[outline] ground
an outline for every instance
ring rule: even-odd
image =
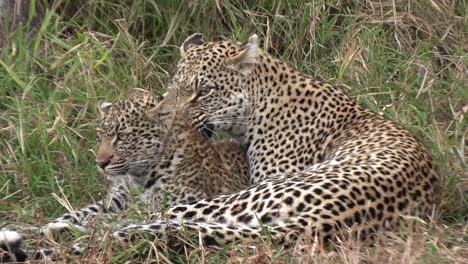
[[[263,40],[262,47],[308,74],[321,77],[343,88],[352,96],[371,109],[399,122],[420,138],[431,150],[443,177],[438,205],[431,219],[409,219],[402,223],[402,233],[383,236],[373,248],[351,241],[324,249],[301,243],[292,248],[279,248],[267,243],[231,245],[213,253],[192,241],[180,252],[162,251],[156,255],[161,261],[166,258],[178,263],[225,262],[229,260],[250,263],[267,259],[271,262],[282,263],[297,261],[321,263],[358,263],[362,262],[417,263],[468,263],[467,211],[466,140],[468,105],[463,81],[467,79],[467,57],[464,36],[468,23],[466,1],[449,0],[445,1],[408,0],[392,1],[287,1],[264,1],[261,5],[252,0],[242,4],[233,4],[229,1],[158,1],[150,0],[120,1],[87,1],[87,6],[65,20],[57,15],[64,6],[54,6],[43,18],[42,24],[35,34],[26,34],[26,29],[18,31],[0,53],[0,222],[16,222],[34,225],[43,223],[67,210],[59,203],[65,198],[75,207],[102,197],[104,180],[97,173],[94,164],[96,102],[100,100],[116,101],[137,86],[160,94],[173,73],[178,57],[178,47],[186,37],[195,32],[201,32],[210,40],[225,38],[245,40],[254,32]],[[129,253],[109,253],[87,256],[90,261],[122,260],[129,257]]]

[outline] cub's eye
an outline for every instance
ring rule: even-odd
[[[123,141],[127,140],[129,135],[125,133],[118,133],[117,138],[119,141]]]
[[[96,142],[99,143],[102,141],[101,138],[102,130],[98,129],[96,131]]]

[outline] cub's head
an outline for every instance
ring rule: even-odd
[[[97,131],[98,141],[99,145],[96,158],[96,165],[101,172],[107,175],[122,175],[127,173],[138,176],[145,172],[149,165],[157,160],[162,147],[162,139],[166,128],[164,123],[154,119],[149,112],[155,108],[162,100],[148,93],[139,92],[126,99],[114,104],[105,102],[99,102],[99,108],[100,118],[98,124]]]
[[[195,94],[197,103],[207,116],[208,125],[216,130],[230,131],[242,129],[246,121],[246,110],[248,106],[248,99],[246,89],[250,88],[248,80],[253,73],[260,53],[258,45],[258,39],[256,35],[251,36],[247,42],[243,43],[233,41],[203,42],[201,33],[197,33],[187,38],[181,47],[181,59],[178,64],[177,71],[168,90],[168,94],[176,92],[180,96],[191,96]]]

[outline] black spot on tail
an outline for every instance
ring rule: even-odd
[[[0,258],[0,263],[15,262],[24,262],[28,258],[28,254],[22,249],[18,247],[14,247],[3,245],[1,246],[0,247]]]
[[[203,238],[203,242],[204,246],[208,247],[213,246],[219,246],[219,245],[215,239],[211,236],[206,236]]]

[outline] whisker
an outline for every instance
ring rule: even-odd
[[[209,121],[206,123],[211,124],[217,125],[222,124],[235,124],[248,125],[248,123],[244,122],[232,122],[235,120],[225,120],[227,121],[220,120],[216,120],[214,121]]]
[[[220,118],[224,117],[228,117],[238,119],[252,119],[252,116],[247,116],[236,114],[222,115],[224,114],[210,114],[209,116],[213,118],[214,117],[218,117]]]
[[[214,143],[214,141],[213,137],[209,137],[203,130],[205,130],[205,129],[209,131],[214,135],[215,135],[216,137],[217,133],[211,129],[207,127],[205,127],[202,131],[201,129],[201,134],[203,134],[205,138],[209,138],[207,139],[211,142],[209,143]]]
[[[166,161],[168,160],[166,156],[156,156],[154,157],[150,157],[152,158],[142,160],[128,161],[127,162],[132,165],[136,164],[147,163],[157,162]]]

